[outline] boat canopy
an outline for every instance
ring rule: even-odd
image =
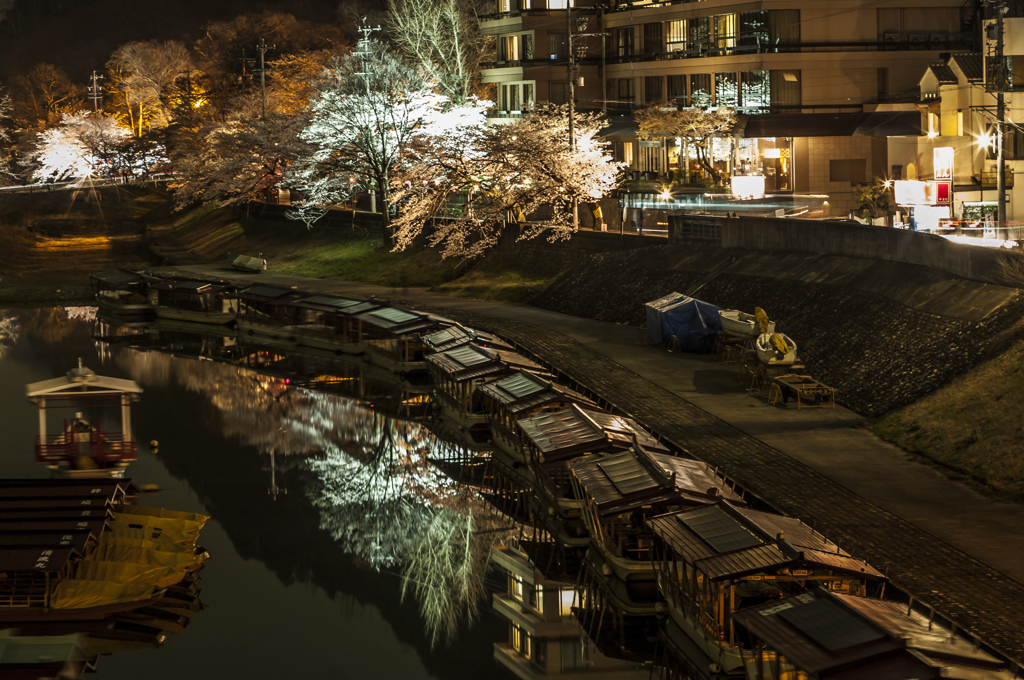
[[[500,405],[513,415],[554,402],[564,402],[573,401],[596,408],[596,404],[584,396],[568,388],[543,378],[527,370],[520,370],[510,375],[481,385],[478,389],[482,395]]]
[[[429,355],[425,357],[429,365],[449,379],[460,382],[498,373],[505,373],[509,370],[505,363],[501,361],[496,352],[471,345],[463,345],[450,350]]]
[[[149,287],[153,290],[171,291],[189,294],[216,294],[236,291],[238,287],[231,284],[187,279],[167,279],[153,284]]]
[[[710,303],[695,299],[679,293],[671,294],[645,304],[648,334],[653,344],[668,345],[671,339],[675,338],[675,347],[681,351],[703,353],[712,353],[717,335],[722,329],[719,313],[720,308]]]
[[[90,279],[93,284],[110,289],[121,290],[128,289],[135,286],[140,286],[144,284],[155,284],[162,279],[138,272],[122,269],[117,269],[100,273],[90,274]]]
[[[723,482],[706,463],[670,455],[649,452],[636,445],[633,450],[610,456],[589,456],[569,463],[573,473],[588,496],[592,499],[599,515],[617,514],[644,506],[668,502],[707,505],[715,502],[721,496],[730,497],[734,502],[742,503],[740,497]]]
[[[775,571],[786,568],[809,567],[854,577],[881,580],[883,575],[863,560],[855,558],[797,519],[737,507],[723,499],[718,504],[659,516],[646,520],[650,529],[680,556],[713,581],[739,578],[751,574]]]
[[[948,627],[907,607],[904,603],[845,595],[818,587],[791,597],[777,599],[734,612],[730,619],[772,650],[782,655],[787,663],[814,677],[834,677],[870,667],[870,676],[878,680],[900,680],[911,677],[924,679],[946,677],[992,680],[1008,678],[1010,674],[1000,660],[959,636]]]
[[[143,390],[132,380],[121,379],[98,375],[89,369],[82,366],[80,361],[79,367],[71,370],[63,377],[33,383],[26,386],[27,395],[31,401],[35,402],[41,397],[46,398],[55,396],[78,398],[96,395],[125,394],[131,394],[134,400],[138,399]]]
[[[620,451],[630,447],[637,441],[651,449],[667,453],[666,449],[649,433],[630,418],[606,413],[597,410],[584,408],[577,404],[570,404],[567,408],[538,415],[518,421],[519,429],[544,456],[545,462],[551,462],[583,454],[610,451]]]
[[[474,340],[474,334],[460,325],[456,324],[427,335],[422,338],[425,346],[432,352],[442,352],[469,344]]]

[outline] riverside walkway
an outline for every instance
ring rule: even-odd
[[[673,353],[638,342],[636,328],[564,315],[522,305],[505,305],[445,296],[420,289],[394,289],[360,284],[269,275],[248,275],[218,266],[194,266],[182,269],[194,275],[249,280],[342,295],[375,296],[402,305],[439,313],[466,324],[498,333],[607,404],[632,417],[697,458],[708,462],[751,494],[781,512],[801,519],[887,574],[896,586],[1013,660],[1024,658],[1024,506],[992,501],[858,428],[861,418],[847,410],[802,410],[767,406],[765,397],[750,396],[738,383],[735,366],[725,366],[706,356]]]

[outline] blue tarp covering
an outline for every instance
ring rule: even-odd
[[[652,343],[667,346],[672,336],[676,336],[676,347],[682,351],[702,353],[712,353],[717,333],[722,330],[719,314],[720,307],[677,293],[672,293],[662,298],[646,303],[647,327]]]

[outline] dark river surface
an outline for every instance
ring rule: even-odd
[[[135,380],[145,391],[132,409],[132,431],[141,448],[127,474],[137,485],[157,484],[160,492],[140,495],[139,503],[211,516],[198,541],[212,554],[200,581],[206,611],[194,615],[185,634],[170,635],[162,647],[121,652],[99,659],[96,678],[176,678],[240,677],[259,678],[512,678],[493,659],[493,643],[507,638],[507,624],[484,603],[472,628],[463,623],[454,642],[432,645],[414,596],[401,599],[401,557],[432,524],[433,508],[465,501],[464,491],[425,462],[425,456],[446,448],[417,422],[390,420],[366,403],[378,397],[396,404],[400,397],[370,390],[362,402],[339,394],[335,387],[352,389],[350,377],[335,369],[315,383],[332,388],[324,391],[310,387],[310,379],[281,369],[276,377],[223,361],[203,360],[94,340],[94,333],[109,331],[90,318],[90,308],[6,309],[0,315],[0,378],[4,431],[1,477],[47,477],[48,471],[33,460],[32,447],[39,423],[36,407],[25,398],[25,384],[61,376],[81,360],[97,374]],[[215,353],[242,355],[252,350],[227,348],[219,337],[182,341],[186,354],[203,342]],[[120,416],[114,408],[100,414],[106,428],[118,429]],[[56,433],[68,411],[50,411],[49,430]],[[155,439],[160,444],[154,453],[147,443]],[[496,586],[493,573],[485,583]]]

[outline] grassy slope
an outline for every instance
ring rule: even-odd
[[[876,434],[908,451],[922,456],[981,484],[1001,498],[1024,502],[1024,341],[1019,341],[1003,354],[968,372],[949,385],[906,407],[876,420],[871,426]]]

